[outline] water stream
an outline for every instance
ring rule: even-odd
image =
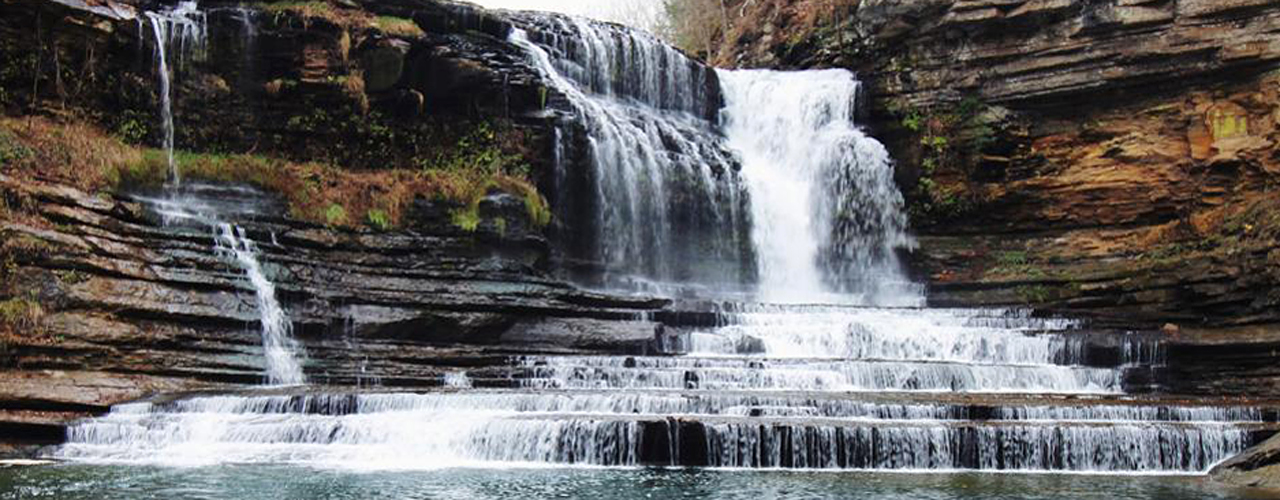
[[[202,56],[206,50],[207,38],[207,19],[195,1],[183,1],[170,10],[145,12],[154,36],[160,101],[162,140],[167,159],[169,184],[176,186],[181,183],[180,173],[174,157],[175,131],[172,105],[173,68],[181,66],[189,58]]]
[[[275,284],[268,277],[260,256],[258,244],[249,238],[244,228],[222,221],[229,217],[253,217],[257,212],[255,201],[260,194],[249,188],[191,183],[181,186],[167,186],[160,197],[138,197],[138,200],[151,207],[161,218],[165,226],[172,228],[196,228],[210,232],[213,240],[211,249],[214,254],[242,271],[254,293],[262,340],[265,382],[270,385],[298,385],[306,381],[299,359],[305,355],[305,351],[292,336],[292,322],[277,297]]]

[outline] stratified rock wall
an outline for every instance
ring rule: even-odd
[[[1273,251],[1278,233],[1273,190],[1280,177],[1280,1],[873,0],[825,2],[813,0],[736,1],[736,18],[713,61],[737,67],[809,68],[839,66],[856,70],[867,85],[872,133],[886,142],[898,162],[898,182],[907,196],[921,244],[914,256],[921,278],[929,280],[933,305],[1029,304],[1087,314],[1129,325],[1205,327],[1280,324],[1280,256]]]

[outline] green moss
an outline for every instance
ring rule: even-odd
[[[374,26],[380,30],[393,35],[416,38],[425,35],[423,31],[413,20],[390,16],[377,16],[373,22]]]
[[[372,209],[367,212],[366,217],[370,226],[383,231],[389,230],[392,226],[390,215],[385,210],[379,209]]]
[[[324,214],[325,220],[328,225],[334,226],[345,225],[348,219],[346,210],[341,204],[333,203],[326,208]]]
[[[478,204],[451,211],[451,222],[458,228],[468,232],[472,232],[476,231],[481,221],[478,209]]]

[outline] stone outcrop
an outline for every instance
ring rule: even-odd
[[[1269,439],[1216,466],[1210,471],[1210,475],[1215,481],[1236,486],[1264,488],[1270,490],[1280,490],[1280,435]]]
[[[1032,107],[1087,103],[1102,93],[1129,89],[1145,95],[1156,88],[1184,88],[1191,79],[1219,80],[1280,62],[1280,3],[1266,0],[1220,1],[1196,0],[1108,0],[1093,2],[1073,0],[874,0],[821,2],[801,0],[738,2],[742,20],[734,24],[714,62],[728,66],[765,66],[777,68],[849,67],[861,71],[877,100],[901,98],[915,105],[935,104],[973,95],[989,103]]]

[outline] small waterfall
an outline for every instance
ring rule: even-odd
[[[274,284],[267,278],[257,257],[258,251],[254,242],[247,238],[243,229],[221,221],[214,205],[205,203],[201,196],[187,197],[181,191],[181,177],[174,153],[175,128],[172,109],[172,70],[184,65],[188,59],[204,57],[207,49],[207,17],[195,1],[181,1],[174,9],[146,13],[156,40],[156,56],[160,87],[163,142],[168,164],[167,200],[145,199],[155,207],[167,224],[195,222],[211,229],[214,235],[215,252],[231,260],[244,270],[255,291],[260,318],[268,384],[292,385],[305,383],[305,378],[295,355],[301,348],[291,336],[292,325],[276,297]],[[240,8],[247,44],[253,44],[256,37],[251,13]]]
[[[881,305],[922,305],[923,297],[904,275],[895,251],[915,244],[907,232],[902,197],[893,181],[893,169],[885,147],[853,126],[859,82],[844,69],[793,73],[766,71],[720,71],[726,103],[722,116],[729,145],[742,156],[742,170],[751,198],[754,243],[759,260],[760,288],[768,301],[833,301],[825,292],[854,295],[833,300]]]
[[[167,187],[163,198],[138,197],[139,201],[153,208],[161,217],[165,225],[196,227],[212,232],[214,253],[243,270],[254,291],[260,321],[266,380],[270,385],[297,385],[307,382],[298,359],[305,356],[305,350],[292,338],[292,323],[277,298],[275,285],[267,276],[259,257],[260,252],[257,244],[249,238],[243,228],[222,221],[222,217],[232,215],[251,216],[257,212],[256,201],[261,194],[251,189],[190,183],[181,187]]]
[[[277,385],[295,385],[304,383],[305,379],[301,367],[294,355],[300,348],[291,336],[292,324],[276,298],[275,286],[265,275],[257,257],[258,251],[254,242],[247,238],[243,229],[224,223],[215,223],[217,252],[233,260],[244,270],[255,291],[260,318],[263,347],[266,359],[268,384]]]
[[[206,16],[199,8],[196,1],[183,1],[171,10],[159,12],[146,12],[155,40],[156,63],[160,86],[161,116],[163,143],[167,158],[169,183],[176,186],[180,183],[180,173],[174,158],[175,138],[175,131],[172,107],[172,81],[171,66],[180,67],[189,55],[203,56],[207,40]],[[171,57],[175,64],[171,65]]]

